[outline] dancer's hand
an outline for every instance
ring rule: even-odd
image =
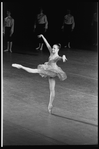
[[[62,59],[63,57],[63,61],[64,63],[67,59],[65,55],[63,55]]]
[[[22,65],[18,64],[12,64],[12,67],[15,67],[19,69],[22,68]]]
[[[44,35],[41,34],[37,36],[39,37],[40,38]]]

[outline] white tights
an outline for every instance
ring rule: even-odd
[[[40,70],[38,69],[34,69],[22,66],[23,65],[17,64],[12,64],[12,66],[17,68],[20,69],[24,69],[26,71],[30,73],[40,73]]]
[[[52,106],[55,96],[55,80],[53,78],[49,78],[49,84],[50,94],[50,98],[48,108],[48,110],[51,114],[51,108],[52,110],[53,104]]]

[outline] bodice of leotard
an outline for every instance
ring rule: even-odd
[[[62,57],[58,56],[53,57],[55,56],[50,56],[49,58],[49,62],[52,63],[57,63],[61,58]]]
[[[49,58],[48,65],[52,66],[53,67],[57,67],[57,62],[62,58],[59,56],[54,56],[56,57],[50,56]]]

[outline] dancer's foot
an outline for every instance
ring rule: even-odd
[[[36,50],[39,50],[40,48],[41,47],[37,47]]]
[[[22,68],[22,65],[18,64],[12,64],[12,67],[15,67],[19,69]]]
[[[49,104],[48,109],[49,113],[52,113],[52,110],[53,106]]]
[[[12,50],[10,49],[11,54],[12,52]]]
[[[4,51],[4,52],[8,52],[8,49],[7,49],[5,50]]]

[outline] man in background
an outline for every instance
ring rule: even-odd
[[[6,48],[5,52],[8,51],[12,52],[12,36],[14,32],[14,20],[11,16],[11,12],[9,11],[7,11],[7,16],[8,17],[4,18],[4,23],[3,32],[5,37],[5,41],[7,46],[7,50]]]

